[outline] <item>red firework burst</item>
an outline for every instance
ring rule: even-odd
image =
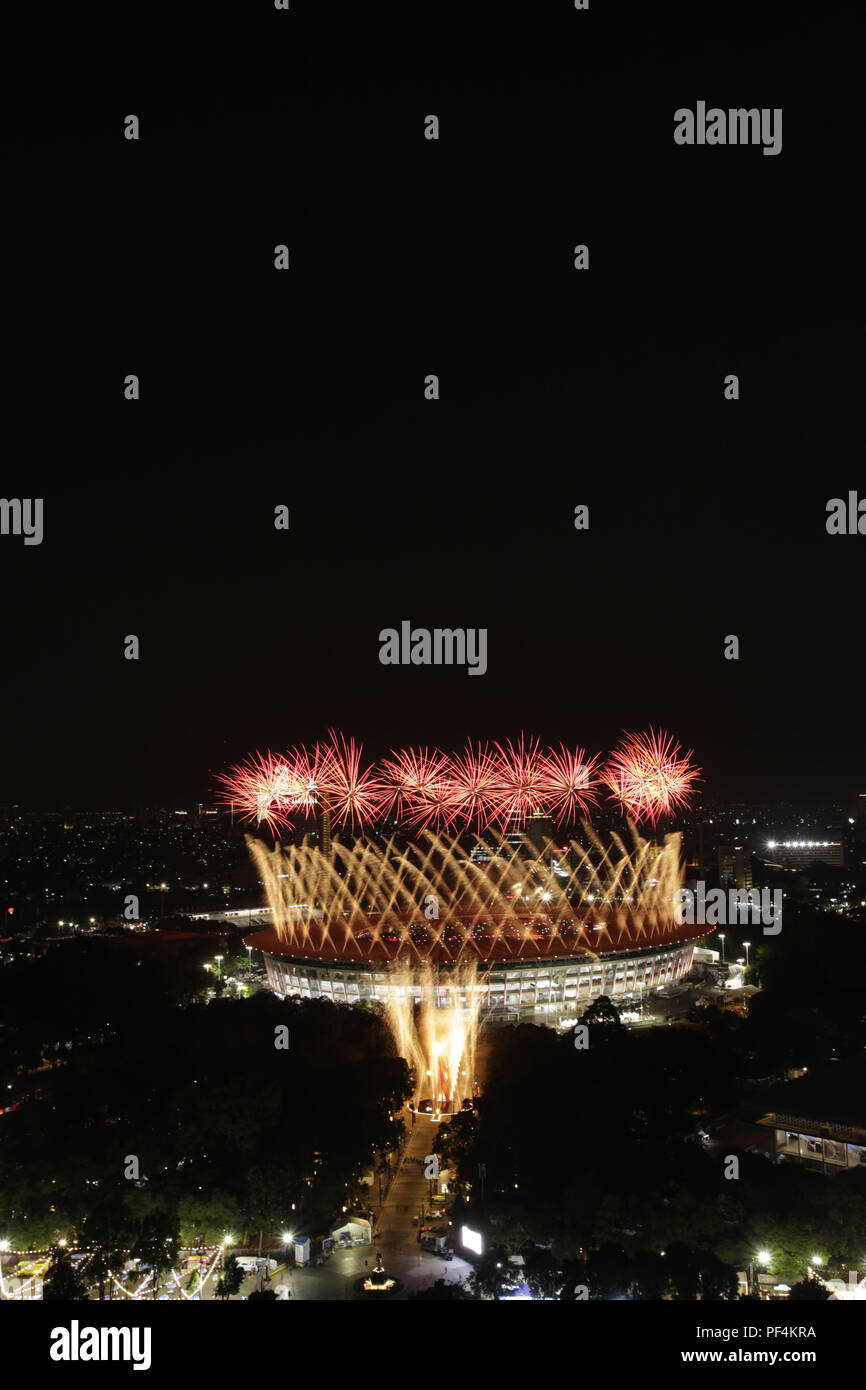
[[[494,821],[501,812],[501,787],[500,756],[486,745],[474,749],[470,743],[462,755],[457,755],[449,760],[448,775],[451,785],[451,802],[455,819],[459,818],[470,824],[474,821],[479,830],[485,828]]]
[[[352,827],[377,819],[382,811],[382,786],[372,766],[362,770],[360,765],[362,746],[331,729],[329,744],[316,746],[316,791],[319,802],[327,802],[334,820]]]
[[[439,828],[453,823],[455,813],[452,802],[453,784],[449,760],[445,754],[435,750],[409,748],[405,750],[393,750],[390,758],[384,760],[381,766],[380,783],[382,790],[382,805],[388,815],[394,810],[417,827],[424,828],[430,825]]]
[[[536,814],[544,810],[544,761],[538,739],[527,740],[522,732],[518,743],[508,741],[505,749],[499,743],[495,745],[498,754],[493,795],[497,809],[494,819],[503,826],[516,819],[522,822],[529,814]]]
[[[219,793],[220,799],[244,820],[254,821],[258,824],[265,822],[274,833],[278,827],[292,830],[293,824],[286,812],[296,804],[298,784],[292,768],[286,758],[269,753],[255,754],[217,778],[224,788]]]
[[[286,762],[291,771],[292,786],[294,793],[293,807],[307,816],[313,815],[321,802],[323,783],[326,779],[330,756],[330,750],[327,745],[321,745],[317,743],[312,751],[301,745],[292,748],[286,756]]]
[[[600,773],[596,756],[588,757],[582,747],[541,750],[538,740],[521,735],[518,741],[503,744],[467,746],[464,753],[451,758],[434,748],[395,750],[377,767],[361,768],[361,745],[332,730],[328,743],[317,743],[312,750],[297,745],[284,755],[255,754],[220,777],[220,799],[245,819],[291,830],[293,812],[305,817],[327,807],[336,823],[346,823],[353,829],[396,813],[417,829],[451,830],[458,824],[506,829],[534,814],[550,815],[559,823],[590,813],[602,784],[634,819],[655,823],[660,817],[687,806],[700,772],[670,735],[652,730],[643,734],[625,734]]]
[[[597,804],[599,787],[601,783],[597,768],[598,756],[589,757],[582,748],[570,749],[561,744],[558,752],[552,749],[542,758],[541,782],[547,811],[558,823],[571,821],[578,815],[589,815],[591,805]]]
[[[653,826],[662,815],[687,807],[701,770],[690,762],[692,750],[684,753],[671,735],[650,729],[649,733],[626,734],[612,754],[604,772],[604,780],[616,800],[638,821],[648,819]]]

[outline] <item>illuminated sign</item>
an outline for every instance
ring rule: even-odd
[[[483,1239],[481,1234],[464,1225],[461,1229],[461,1241],[463,1246],[479,1256],[483,1254]]]

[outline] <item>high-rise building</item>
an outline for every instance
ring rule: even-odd
[[[720,888],[750,889],[753,885],[751,857],[750,852],[745,845],[720,844],[718,854]]]
[[[321,820],[321,848],[322,852],[326,857],[330,856],[332,847],[331,834],[331,816],[330,809],[327,803],[323,801],[322,805]]]
[[[525,835],[541,855],[546,841],[555,839],[555,827],[551,817],[543,814],[530,814],[527,818],[525,828]]]

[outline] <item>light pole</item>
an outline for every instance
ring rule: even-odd
[[[218,977],[221,978],[221,964],[224,957],[221,955],[215,955],[214,959],[217,963],[218,967]]]
[[[721,961],[724,965],[725,961],[725,949],[724,945],[725,941],[725,933],[719,933],[719,938],[721,942]]]
[[[745,940],[743,943],[746,953],[746,966],[748,970],[749,964],[749,950],[751,943]]]
[[[768,1251],[763,1250],[758,1252],[749,1267],[752,1289],[754,1289],[754,1265],[756,1262],[765,1268],[769,1267],[771,1257]],[[760,1285],[758,1285],[758,1293],[760,1296]]]

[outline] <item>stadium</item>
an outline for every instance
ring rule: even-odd
[[[470,929],[462,946],[447,933],[435,946],[423,948],[425,923],[406,926],[402,937],[395,928],[371,939],[366,953],[365,927],[346,940],[344,949],[314,928],[304,946],[282,940],[273,926],[245,937],[243,944],[261,953],[270,987],[278,996],[317,999],[352,1005],[392,1002],[396,994],[409,995],[414,1005],[420,1004],[426,988],[431,988],[438,1008],[470,1008],[469,991],[475,992],[481,1019],[506,1022],[524,1021],[563,1027],[575,1021],[592,1000],[604,994],[621,1003],[682,979],[692,969],[695,941],[707,928],[671,926],[656,943],[617,948],[605,930],[603,941],[568,942],[568,937],[546,935],[538,924],[522,929],[510,922],[496,939],[482,930]],[[474,961],[474,973],[459,967]]]
[[[309,845],[268,847],[250,836],[248,843],[266,890],[272,926],[246,936],[244,945],[261,953],[270,986],[280,997],[319,998],[346,1004],[431,1003],[440,1009],[476,1009],[480,1019],[526,1020],[560,1027],[577,1018],[589,1002],[603,994],[621,1001],[678,981],[691,970],[695,943],[707,928],[676,922],[672,905],[682,878],[679,835],[669,835],[663,846],[638,838],[630,849],[615,835],[606,851],[593,835],[584,843],[536,845],[528,835],[479,841],[470,850],[461,841],[428,835],[424,847],[334,845],[328,858]]]
[[[246,947],[261,953],[271,988],[279,996],[383,1008],[400,1053],[414,1070],[416,1103],[429,1085],[434,1109],[450,1108],[471,1092],[478,1027],[483,1020],[530,1021],[560,1028],[575,1023],[592,1000],[604,995],[624,1003],[688,974],[702,929],[676,922],[674,908],[683,879],[680,834],[668,834],[663,845],[640,837],[635,822],[670,815],[686,804],[698,772],[670,736],[651,730],[647,735],[627,735],[604,770],[580,748],[543,751],[537,740],[473,748],[456,757],[425,749],[398,750],[377,767],[361,768],[361,749],[343,736],[278,757],[258,754],[223,778],[227,806],[275,833],[293,830],[293,816],[320,821],[316,837],[269,845],[251,834],[246,840],[266,895],[271,926],[244,938]],[[603,786],[617,803],[632,836],[630,845],[614,830],[603,844],[586,816]],[[563,844],[553,825],[580,819],[583,832]],[[347,839],[331,838],[331,817],[351,831]],[[400,828],[386,840],[381,826]]]

